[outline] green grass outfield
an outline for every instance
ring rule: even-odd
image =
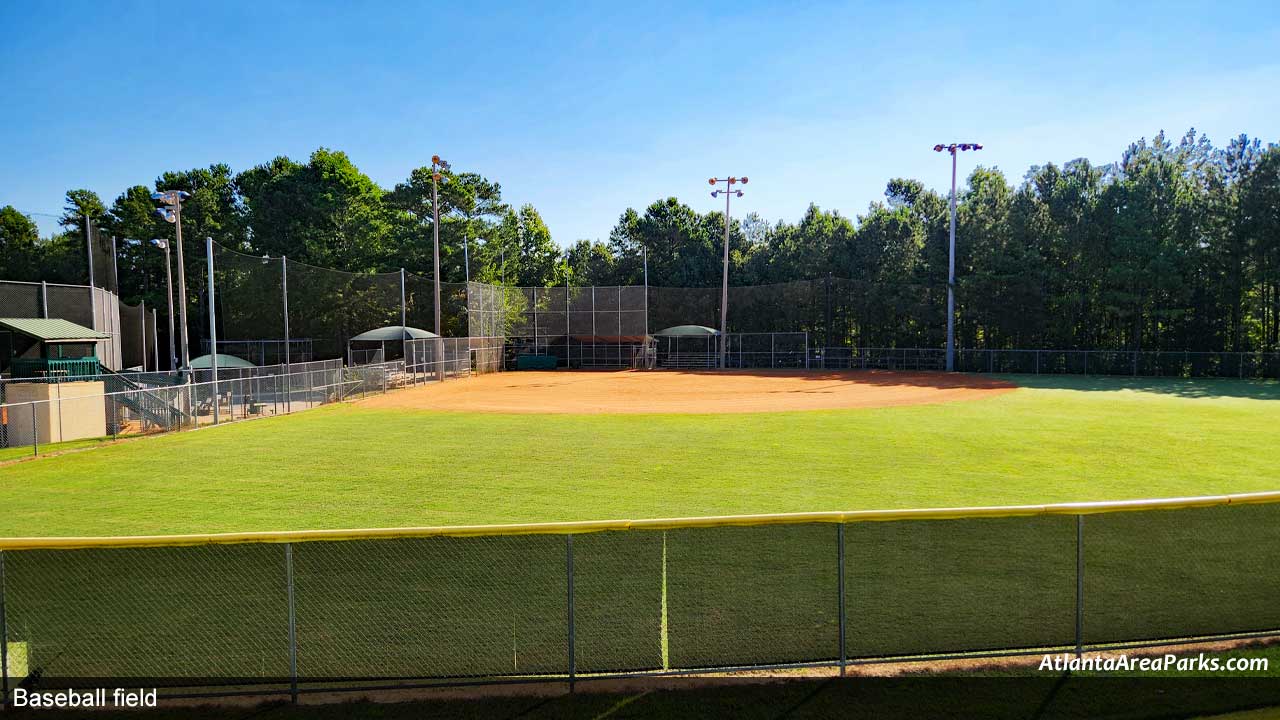
[[[0,466],[0,535],[100,535],[436,525],[1106,500],[1280,489],[1280,385],[1274,382],[1015,376],[1023,389],[980,401],[877,409],[725,415],[510,415],[367,409],[354,403],[192,432],[161,436]]]

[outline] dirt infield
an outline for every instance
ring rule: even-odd
[[[880,407],[961,401],[985,398],[1015,390],[1014,384],[986,377],[959,374],[874,371],[705,371],[679,372],[526,371],[496,373],[399,391],[360,402],[367,407],[510,413],[609,414],[630,413],[737,413]]]

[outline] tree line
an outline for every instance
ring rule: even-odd
[[[1096,164],[1084,159],[1032,167],[1015,183],[995,168],[975,168],[958,196],[957,333],[961,347],[1213,350],[1280,350],[1280,148],[1241,135],[1220,148],[1192,130],[1175,140],[1161,134],[1130,144],[1113,163]],[[108,206],[90,190],[68,191],[60,235],[42,239],[32,221],[11,206],[0,209],[0,279],[85,282],[83,226],[86,218],[118,238],[172,238],[172,226],[153,216],[152,189],[189,191],[183,214],[189,284],[202,277],[203,237],[250,255],[287,255],[291,261],[360,273],[407,270],[431,276],[433,227],[431,167],[420,167],[391,189],[380,188],[341,152],[320,148],[304,163],[282,157],[236,174],[225,164],[160,175],[153,184],[129,187]],[[798,222],[768,222],[752,213],[730,224],[731,284],[738,286],[775,285],[780,303],[793,295],[779,284],[806,288],[816,308],[802,329],[822,331],[839,343],[939,346],[945,333],[949,200],[916,179],[889,179],[884,197],[853,218],[811,205]],[[700,213],[672,196],[622,213],[607,240],[578,240],[562,252],[534,206],[507,204],[499,184],[475,173],[450,170],[439,188],[442,281],[475,281],[522,286],[642,284],[646,259],[650,286],[687,288],[719,286],[724,218],[720,212]],[[163,254],[143,243],[119,245],[120,293],[127,302],[164,307]]]

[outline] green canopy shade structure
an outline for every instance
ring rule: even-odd
[[[412,340],[433,339],[441,337],[434,333],[418,328],[403,326],[385,326],[362,333],[351,338],[348,342],[348,365],[359,365],[390,360],[386,352],[388,343],[392,343],[393,353],[398,346],[400,357],[404,357],[406,343]]]
[[[709,327],[698,325],[680,325],[667,328],[654,333],[655,335],[670,336],[709,336],[720,335],[719,331]]]
[[[718,345],[721,335],[720,331],[706,326],[696,325],[680,325],[667,328],[653,334],[656,341],[655,360],[657,367],[680,369],[706,369],[719,367]]]
[[[417,328],[405,326],[386,326],[365,332],[351,338],[349,342],[387,342],[420,339],[426,339],[440,337],[434,333]]]
[[[249,368],[256,367],[253,363],[235,356],[220,353],[216,355],[217,361],[217,365],[220,370],[231,368]],[[212,369],[212,355],[203,355],[191,360],[190,367],[193,369]]]

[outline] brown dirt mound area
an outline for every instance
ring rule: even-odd
[[[367,407],[510,413],[607,414],[614,413],[735,413],[881,407],[961,401],[989,397],[1015,390],[1014,384],[986,377],[959,374],[876,371],[619,371],[524,371],[489,374],[394,392],[360,402]]]

